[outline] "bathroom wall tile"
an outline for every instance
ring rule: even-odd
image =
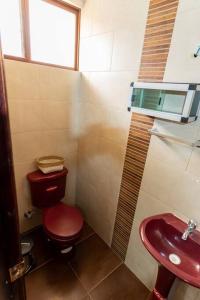
[[[198,9],[200,9],[200,3],[195,0],[190,0],[189,2],[186,0],[182,0],[179,2],[178,13],[180,14],[186,11],[190,11]]]
[[[130,238],[129,246],[127,252],[125,263],[140,280],[145,284],[147,288],[151,290],[154,286],[156,278],[157,272],[157,263],[148,252],[144,247],[139,236],[139,223],[135,220],[133,225],[133,229]]]
[[[143,0],[139,1],[133,0],[124,0],[121,6],[121,0],[116,0],[114,6],[112,1],[100,0],[96,0],[98,1],[93,1],[92,14],[92,35],[100,34],[101,33],[115,30],[121,28],[134,28],[135,24],[135,21],[141,20],[145,23],[147,11],[149,0]]]
[[[44,113],[44,107],[43,103],[39,100],[25,101],[27,100],[14,100],[10,99],[9,104],[9,112],[10,122],[12,133],[16,133],[28,131],[40,130],[44,129],[44,117],[43,119]]]
[[[100,132],[100,136],[101,136],[121,145],[121,146],[125,148],[127,144],[128,134],[129,129],[130,125],[131,115],[127,110],[111,108],[109,108],[107,112],[107,114],[108,118],[106,124],[105,122],[103,127],[102,125]]]
[[[80,37],[82,38],[87,37],[91,35],[92,27],[92,10],[94,2],[95,1],[90,0],[87,0],[85,3],[85,4],[81,11],[81,16]]]
[[[66,191],[65,199],[66,203],[71,205],[75,205],[76,201],[76,179],[77,181],[76,174],[76,165],[72,167],[69,167],[69,164],[68,166],[66,162],[65,164],[67,167],[69,172],[67,176],[67,180]]]
[[[89,101],[90,89],[91,88],[90,83],[91,85],[90,77],[92,73],[90,72],[82,72],[81,74],[81,78],[80,89],[81,99],[78,100],[80,100],[86,102],[84,101]],[[81,117],[81,114],[80,115]]]
[[[98,105],[102,106],[105,110],[109,107],[122,108],[126,111],[129,104],[130,88],[130,83],[136,80],[136,75],[134,71],[129,71],[127,72],[92,72],[88,80],[88,87],[89,91],[87,93],[87,100]]]
[[[112,71],[130,70],[134,70],[136,79],[139,70],[141,54],[142,49],[143,45],[143,39],[145,27],[145,23],[138,22],[133,25],[138,29],[134,31],[130,29],[120,30],[116,31],[114,35],[113,55],[112,58],[112,65],[111,67]]]
[[[31,201],[29,185],[26,176],[28,173],[33,171],[36,169],[34,163],[16,163],[15,166],[15,178],[17,195],[18,203],[19,221],[20,225],[20,231],[25,231],[30,229],[37,225],[41,224],[41,212],[39,209],[33,208],[32,202]],[[34,213],[31,219],[27,219],[24,217],[24,213],[33,209],[34,209]]]
[[[72,128],[73,126],[74,113],[73,108],[73,103],[64,101],[43,101],[43,115],[44,129],[48,130],[53,129],[63,129]]]
[[[183,170],[179,170],[176,166],[177,165],[172,165],[166,164],[158,159],[148,159],[148,156],[145,167],[145,168],[141,185],[141,189],[148,193],[152,196],[162,200],[163,201],[167,203],[170,199],[169,200],[169,195],[171,188],[176,180],[181,174]]]
[[[199,14],[200,10],[199,5],[196,4],[197,8],[195,9],[187,9],[187,11],[182,12],[178,12],[173,35],[171,47],[169,53],[167,65],[165,74],[164,81],[177,82],[199,82],[199,66],[198,59],[194,58],[194,54],[199,43],[199,31],[194,29],[199,28],[200,24]]]
[[[187,124],[178,124],[173,122],[169,122],[164,120],[155,120],[154,127],[156,129],[160,132],[164,134],[169,135],[175,137],[179,137],[179,138],[187,140],[192,141],[195,139],[197,134],[196,129],[197,123],[195,122]]]
[[[84,135],[85,136],[95,136],[100,133],[100,132],[105,125],[107,118],[107,114],[103,107],[102,107],[97,104],[93,104],[88,102],[83,102],[85,103],[81,103],[81,111],[82,113],[80,121],[80,135],[82,139]]]
[[[184,171],[186,168],[188,164],[188,160],[189,160],[192,153],[192,148],[169,140],[163,139],[158,138],[160,137],[152,136],[149,149],[148,155],[148,159],[156,159],[159,157],[160,160],[165,162],[167,164],[171,165],[175,164],[176,166]]]
[[[171,187],[169,194],[170,203],[173,202],[173,207],[178,211],[189,218],[199,219],[199,216],[200,204],[197,198],[197,196],[200,192],[200,183],[199,179],[194,178],[187,172],[183,172],[185,173],[180,174],[177,179]]]
[[[196,297],[192,297],[194,298],[192,300],[196,299],[195,300],[197,299],[198,300],[200,299],[200,292],[198,291],[197,290]],[[185,298],[184,300],[186,300]]]
[[[113,201],[115,201],[115,197],[112,198],[111,192],[109,192],[109,198],[106,193],[101,193],[104,188],[107,190],[107,188],[101,185],[102,181],[99,182],[97,187],[92,183],[91,183],[84,177],[80,178],[79,176],[78,182],[78,186],[77,195],[78,205],[80,205],[84,213],[86,218],[91,225],[95,227],[95,231],[110,245],[112,235],[113,221],[115,213],[115,209],[113,209]]]
[[[77,151],[77,140],[71,135],[71,131],[69,130],[51,130],[43,132],[43,151],[44,155],[49,155],[50,153],[53,154],[65,157],[73,153],[75,154]]]
[[[200,150],[196,148],[197,149],[193,149],[189,162],[187,169],[187,170],[192,176],[197,177],[196,179],[198,182],[198,178],[200,181],[200,167],[199,169],[200,161]]]
[[[195,300],[199,299],[198,296],[200,294],[198,289],[188,285],[181,281],[182,280],[176,279],[176,281],[173,288],[171,295],[170,294],[171,298],[169,299],[186,300]]]
[[[80,62],[80,69],[84,72],[82,76],[81,99],[79,108],[80,114],[79,128],[80,132],[78,152],[77,197],[78,203],[85,212],[87,221],[92,225],[97,233],[110,245],[113,229],[123,166],[131,115],[127,111],[127,107],[129,102],[130,82],[137,80],[137,71],[140,57],[139,48],[142,48],[142,40],[140,40],[140,47],[138,41],[143,29],[144,30],[149,1],[143,0],[139,2],[134,0],[116,1],[114,7],[112,1],[92,1],[88,0],[83,10],[82,20],[84,25],[82,36],[80,53],[81,57]],[[113,58],[113,67],[116,72],[111,71],[111,62]],[[113,37],[117,37],[115,44],[113,44]],[[123,46],[128,40],[128,47]],[[134,60],[137,55],[137,62]]]
[[[39,82],[38,90],[39,88],[40,99],[45,100],[57,100],[72,101],[78,97],[79,93],[79,82],[80,74],[79,72],[69,71],[64,69],[56,68],[48,66],[40,66],[39,69],[39,75],[41,79]]]
[[[77,136],[78,132],[77,111],[80,88],[80,73],[56,68],[6,60],[6,74],[8,89],[8,98],[13,150],[18,204],[19,211],[20,227],[21,232],[28,230],[41,223],[41,215],[38,210],[31,220],[24,219],[24,212],[32,208],[30,193],[26,178],[26,174],[36,168],[34,162],[37,157],[51,154],[63,156],[66,160],[66,165],[69,170],[66,192],[66,201],[71,204],[75,204],[77,156]]]
[[[140,190],[140,192],[138,202],[136,209],[136,215],[138,223],[140,224],[143,220],[144,219],[150,216],[159,214],[164,213],[173,212],[173,210],[169,208],[166,204],[152,196],[148,193],[142,190]]]
[[[38,65],[34,64],[25,63],[17,61],[13,61],[5,60],[6,80],[6,84],[7,88],[8,98],[13,98],[17,100],[34,100],[39,99],[39,92],[38,88],[39,80],[39,69]]]
[[[80,52],[80,70],[83,71],[106,71],[110,70],[113,39],[113,33],[106,33],[104,34],[81,39]]]
[[[44,155],[43,146],[44,145],[43,136],[42,132],[38,131],[32,131],[34,132],[29,132],[17,133],[12,135],[12,144],[13,148],[14,162],[16,163],[33,162],[35,158]]]
[[[85,135],[80,137],[78,143],[78,156],[80,160],[81,163],[92,159],[98,155],[99,153],[99,149],[100,141],[98,136],[94,136],[88,135],[87,134]]]
[[[65,2],[70,3],[78,7],[82,8],[86,1],[84,0],[68,0],[70,1],[66,0],[68,1],[64,0]]]
[[[85,213],[86,218],[108,244],[113,231],[112,225],[114,221],[118,197],[118,186],[123,166],[123,157],[118,150],[113,150],[120,145],[124,154],[126,147],[125,141],[128,133],[128,116],[126,112],[130,81],[137,81],[137,72],[141,53],[143,34],[149,2],[145,0],[140,1],[132,0],[116,0],[114,6],[112,1],[100,0],[94,1],[88,0],[83,16],[85,24],[82,36],[87,37],[81,40],[81,54],[84,60],[81,64],[82,70],[87,71],[83,76],[82,95],[80,110],[80,135],[79,145],[77,184],[77,197],[78,203]],[[197,197],[199,193],[199,156],[198,149],[192,152],[191,148],[152,136],[137,208],[126,259],[126,264],[149,289],[153,287],[157,271],[157,264],[141,243],[138,228],[140,221],[147,216],[163,212],[172,212],[185,220],[191,217],[197,217],[200,209]],[[199,4],[195,0],[189,1],[183,0],[179,2],[178,13],[166,69],[164,81],[193,82],[199,82],[198,61],[192,56],[199,40]],[[159,120],[155,122],[155,127],[161,132],[188,140],[197,139],[200,131],[199,122],[187,125],[180,125]],[[175,300],[195,300],[199,297],[199,292],[183,283],[178,282]],[[114,36],[110,40],[110,47],[105,47],[103,42],[99,45],[95,42],[100,37],[107,35]],[[94,58],[92,51],[98,52],[97,48],[103,52]],[[109,221],[107,210],[111,216]],[[99,60],[96,65],[93,60]],[[109,212],[113,209],[113,213]]]

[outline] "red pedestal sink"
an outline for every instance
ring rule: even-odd
[[[143,244],[150,253],[159,263],[158,274],[156,284],[150,299],[161,300],[167,299],[171,287],[176,277],[181,279],[191,285],[200,288],[200,231],[195,230],[190,234],[187,240],[182,240],[182,235],[188,225],[171,213],[167,213],[146,218],[140,225],[140,234]]]

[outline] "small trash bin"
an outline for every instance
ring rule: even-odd
[[[25,274],[26,274],[34,267],[35,263],[34,256],[33,258],[32,251],[34,244],[32,240],[27,238],[23,238],[21,241],[21,252],[23,257],[25,261],[25,267],[26,265]]]

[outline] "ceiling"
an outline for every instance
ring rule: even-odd
[[[84,5],[85,1],[86,0],[62,0],[65,2],[73,4],[79,7],[82,7]]]

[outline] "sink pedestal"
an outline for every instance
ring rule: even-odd
[[[173,284],[176,277],[176,276],[166,269],[164,266],[160,265],[159,264],[158,271],[157,279],[156,281],[155,288],[154,288],[150,297],[149,300],[166,300],[169,294],[171,288]]]

